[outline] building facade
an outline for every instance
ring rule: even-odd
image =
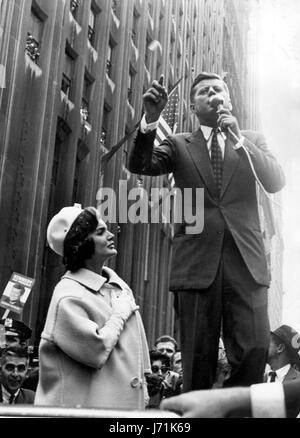
[[[152,187],[171,187],[169,177],[140,177],[129,173],[126,168],[132,137],[103,165],[102,157],[140,121],[142,113],[142,95],[154,80],[164,73],[164,82],[169,89],[179,80],[178,131],[192,131],[196,125],[196,119],[189,114],[189,90],[194,77],[201,70],[214,71],[225,76],[231,91],[234,109],[242,127],[246,127],[249,119],[247,103],[243,97],[248,95],[247,56],[248,27],[247,2],[213,0],[0,0],[0,69],[2,87],[0,91],[0,204],[2,232],[0,236],[0,290],[3,290],[12,273],[17,272],[35,279],[35,285],[21,318],[34,329],[34,342],[38,343],[54,286],[64,271],[60,258],[49,249],[46,242],[46,227],[51,217],[64,206],[79,202],[84,206],[97,205],[100,187],[113,188],[118,198],[121,180],[128,194],[132,188],[143,188],[147,194]],[[132,287],[141,311],[150,346],[161,333],[177,334],[172,295],[168,290],[170,261],[172,246],[172,224],[128,223],[121,221],[117,210],[116,219],[109,226],[116,235],[119,256],[108,262]]]

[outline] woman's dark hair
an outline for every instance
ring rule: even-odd
[[[149,351],[150,360],[151,364],[155,361],[160,360],[162,363],[164,365],[169,368],[170,368],[170,357],[156,349],[153,349]]]
[[[98,225],[98,218],[96,209],[92,207],[86,207],[83,211],[75,220],[67,234],[64,241],[64,253],[63,262],[67,270],[76,271],[85,267],[85,260],[91,258],[95,250],[95,245],[92,238],[88,238],[89,234],[93,233],[96,229]]]

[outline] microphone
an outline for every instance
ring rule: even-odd
[[[223,96],[219,94],[214,94],[210,99],[210,104],[218,111],[219,111],[223,108],[224,102],[224,98]]]
[[[209,102],[214,109],[218,112],[223,109],[224,102],[224,98],[223,96],[219,94],[214,94],[216,95],[211,96]],[[218,126],[218,131],[221,132],[221,128],[219,127]]]

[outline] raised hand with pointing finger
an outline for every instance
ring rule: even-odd
[[[158,120],[160,115],[164,108],[168,100],[168,96],[167,91],[163,84],[163,80],[164,78],[162,74],[157,82],[157,80],[153,81],[150,88],[146,92],[143,96],[144,108],[146,120],[147,123],[152,123]]]

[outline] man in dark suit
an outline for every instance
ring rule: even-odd
[[[129,171],[150,176],[173,172],[176,184],[184,199],[184,188],[192,189],[193,212],[197,206],[194,202],[196,189],[202,188],[204,192],[204,227],[202,232],[194,231],[184,219],[175,229],[171,271],[170,289],[175,292],[175,304],[179,317],[184,376],[184,391],[211,387],[215,378],[221,322],[223,327],[223,338],[232,373],[226,384],[230,386],[262,382],[269,341],[269,325],[267,311],[267,289],[270,283],[257,207],[256,182],[243,147],[249,152],[257,175],[266,190],[272,193],[279,191],[284,185],[285,181],[281,167],[268,149],[263,136],[257,132],[240,130],[237,119],[231,114],[231,105],[228,87],[218,75],[202,73],[195,78],[191,88],[190,107],[199,120],[200,128],[192,133],[185,133],[168,136],[159,146],[154,146],[157,122],[168,98],[161,79],[153,82],[151,87],[143,96],[145,113],[129,161]],[[215,97],[224,103],[217,110]]]
[[[0,397],[1,404],[33,404],[34,402],[35,392],[30,390],[21,388],[23,382],[27,373],[29,360],[27,350],[20,347],[8,347],[2,351],[1,358],[1,374]]]
[[[270,365],[270,370],[265,377],[266,382],[272,382],[277,381],[284,382],[297,379],[300,379],[300,372],[295,367],[300,366],[300,334],[293,328],[287,325],[282,325],[271,333],[267,363]]]

